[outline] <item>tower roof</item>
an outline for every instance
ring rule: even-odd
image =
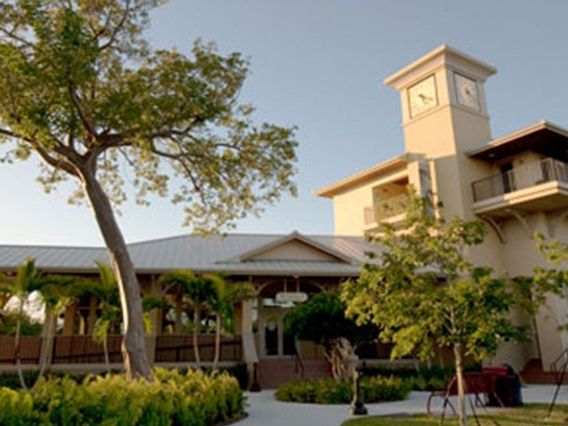
[[[413,82],[426,73],[435,70],[444,64],[448,64],[458,69],[466,66],[469,71],[475,73],[478,78],[483,81],[488,77],[496,73],[497,69],[491,65],[485,62],[475,58],[453,47],[444,44],[432,50],[405,67],[389,76],[384,80],[384,84],[399,89]]]

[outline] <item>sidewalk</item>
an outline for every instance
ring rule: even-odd
[[[247,411],[249,416],[235,425],[240,426],[339,426],[344,421],[350,418],[348,405],[333,405],[327,406],[311,404],[283,403],[275,400],[273,391],[263,391],[259,393],[247,393],[248,402],[250,406]],[[425,413],[427,399],[430,392],[412,392],[407,400],[396,402],[390,402],[374,404],[368,404],[369,415],[384,415],[402,413]],[[548,385],[531,385],[523,388],[523,396],[524,402],[535,402],[550,403],[555,387]],[[558,399],[558,403],[568,403],[568,385],[561,389]],[[439,412],[441,408],[441,400],[437,399],[433,405],[433,412]]]

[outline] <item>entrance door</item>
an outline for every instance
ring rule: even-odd
[[[285,332],[283,322],[283,318],[289,309],[287,308],[272,306],[264,306],[259,319],[261,343],[261,355],[267,357],[277,357],[290,356],[295,354],[295,345],[294,338]]]

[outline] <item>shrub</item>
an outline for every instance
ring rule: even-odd
[[[379,376],[384,377],[388,377],[392,376],[404,379],[412,390],[423,391],[442,390],[447,382],[455,373],[453,366],[446,367],[438,366],[430,366],[432,367],[421,366],[418,370],[411,368],[368,367],[363,368],[362,374],[367,377],[374,377]],[[479,368],[476,366],[472,366],[465,369],[468,371],[473,371]]]
[[[244,408],[244,397],[236,379],[225,373],[209,375],[201,371],[190,371],[184,374],[174,370],[156,369],[154,382],[149,383],[142,381],[128,381],[120,375],[98,376],[88,376],[80,383],[68,377],[60,378],[40,379],[30,392],[0,389],[0,425],[15,425],[34,424],[43,425],[99,425],[116,426],[151,425],[161,426],[172,425],[206,426],[228,421],[242,416]]]
[[[350,403],[353,398],[353,386],[351,381],[339,381],[328,378],[323,379],[300,379],[281,385],[276,392],[276,397],[279,401],[324,404],[343,404]],[[377,402],[403,400],[407,397],[410,389],[407,383],[401,379],[393,377],[366,377],[361,379],[361,396],[364,401],[370,403]]]
[[[242,390],[248,388],[248,375],[246,363],[240,363],[235,365],[220,368],[219,370],[227,373],[236,378]],[[19,378],[16,372],[4,372],[0,374],[0,387],[6,387],[12,389],[20,389],[21,386]],[[92,376],[92,374],[76,372],[72,373],[65,373],[58,371],[51,371],[48,375],[50,379],[61,378],[69,378],[77,382],[81,382],[88,376]],[[32,384],[36,382],[38,378],[38,371],[24,371],[24,377],[27,384]],[[186,368],[176,369],[184,374],[189,370]],[[120,370],[113,370],[113,374],[120,374]],[[210,369],[204,368],[205,371],[211,373]],[[107,372],[99,374],[106,377]]]
[[[29,393],[15,391],[10,389],[0,388],[0,424],[4,426],[21,426],[34,424],[37,425],[46,424],[45,416],[42,415],[34,411],[33,404],[33,399]]]

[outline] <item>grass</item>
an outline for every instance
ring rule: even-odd
[[[550,419],[546,419],[548,408],[548,404],[528,404],[522,407],[503,410],[490,416],[492,417],[479,415],[481,426],[496,426],[492,419],[496,420],[502,426],[547,425],[550,426],[566,426],[566,420],[568,417],[568,405],[558,405],[555,409]],[[353,419],[346,422],[341,426],[438,426],[440,423],[440,418],[435,416],[419,415],[406,417],[368,417]],[[447,418],[444,425],[451,426],[458,425],[457,418]],[[475,419],[469,418],[468,424],[475,425]],[[479,409],[478,415],[484,410]]]

